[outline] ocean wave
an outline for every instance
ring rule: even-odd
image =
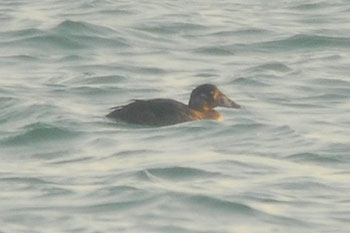
[[[271,85],[260,80],[256,77],[239,77],[232,81],[233,84],[246,86],[251,87],[266,87]]]
[[[28,28],[30,29],[25,29],[9,31],[1,32],[2,38],[1,42],[6,42],[29,38],[41,36],[45,35],[45,31],[40,30],[35,28]]]
[[[234,53],[233,49],[229,47],[225,46],[207,46],[199,48],[198,48],[192,51],[195,53],[203,54],[207,55],[220,56],[226,56],[233,55]]]
[[[121,75],[103,75],[101,76],[95,76],[84,78],[84,79],[79,81],[79,83],[86,84],[115,84],[126,80],[126,77]]]
[[[294,35],[286,38],[278,40],[255,43],[246,45],[247,48],[258,49],[266,49],[274,51],[286,51],[294,49],[318,49],[323,48],[321,49],[328,48],[350,48],[350,39],[345,37],[335,37],[315,35],[299,34],[298,35]]]
[[[68,140],[80,134],[75,131],[61,127],[54,126],[49,124],[41,123],[34,123],[27,126],[21,130],[21,132],[13,136],[10,136],[6,138],[1,140],[0,143],[5,146],[14,146],[29,145],[37,143],[53,142],[57,142],[61,141]]]
[[[89,23],[76,21],[66,20],[64,21],[53,28],[49,31],[59,34],[70,35],[80,35],[95,36],[99,36],[104,35],[102,36],[114,35],[116,32],[112,29],[104,26],[96,25]]]
[[[170,180],[174,180],[183,181],[194,179],[209,177],[217,176],[219,174],[215,173],[206,171],[202,169],[198,169],[189,167],[168,167],[166,168],[154,168],[148,169],[144,172],[148,172],[149,174],[158,178]]]
[[[298,162],[306,162],[323,163],[327,164],[330,163],[340,163],[341,161],[335,157],[333,155],[332,157],[315,153],[297,153],[295,154],[289,155],[285,157],[285,159]]]
[[[149,24],[142,25],[135,27],[135,29],[152,33],[159,34],[177,34],[192,33],[197,31],[201,31],[201,32],[207,28],[206,26],[199,24],[192,23],[178,22],[166,22],[159,24],[159,23],[152,25],[152,23],[147,23]]]
[[[195,208],[200,212],[202,211],[206,211],[209,209],[214,212],[235,214],[238,215],[254,215],[258,214],[259,211],[256,210],[248,205],[241,203],[222,199],[213,197],[214,196],[199,195],[195,195],[191,194],[193,195],[186,195],[184,200],[186,204],[190,207]]]
[[[288,72],[293,70],[288,66],[285,64],[278,62],[272,62],[268,63],[267,63],[260,65],[255,66],[248,69],[248,71],[260,72],[263,71],[271,71],[284,72]]]
[[[273,32],[269,30],[261,28],[244,28],[246,29],[232,30],[221,30],[216,32],[212,32],[206,35],[207,36],[217,36],[221,37],[232,36],[257,36],[268,35],[273,34]]]
[[[295,6],[291,6],[290,9],[294,9],[298,10],[307,11],[318,10],[324,8],[331,7],[332,5],[332,3],[324,1],[320,1],[320,2],[311,3],[307,3],[297,4]]]
[[[66,20],[55,27],[46,31],[35,29],[29,29],[17,31],[12,31],[4,33],[9,39],[0,43],[1,46],[21,46],[28,47],[54,49],[54,48],[61,49],[73,49],[94,48],[99,47],[122,48],[129,47],[129,44],[113,30],[108,28],[87,23],[70,21]]]
[[[0,178],[0,182],[9,183],[17,183],[26,184],[31,186],[32,185],[49,184],[53,184],[55,183],[42,179],[44,178],[28,177],[8,177],[4,178]]]

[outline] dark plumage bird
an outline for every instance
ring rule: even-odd
[[[188,106],[182,103],[171,99],[160,99],[140,100],[136,100],[130,104],[113,108],[115,110],[107,115],[107,117],[129,123],[153,126],[162,126],[176,124],[189,121],[207,119],[222,120],[221,114],[217,111],[213,109],[218,106],[230,108],[240,108],[240,106],[222,93],[215,85],[209,84],[204,84],[197,87],[192,91]]]

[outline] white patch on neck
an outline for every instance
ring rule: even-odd
[[[220,115],[217,119],[217,121],[222,122],[224,119],[222,115],[220,113]]]

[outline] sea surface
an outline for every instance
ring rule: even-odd
[[[251,1],[138,0],[134,1],[112,0],[0,0],[0,233],[72,232],[77,233],[120,232],[182,233],[189,232],[207,233],[256,232],[350,232],[350,2],[346,0],[322,1]],[[223,93],[244,107],[240,109],[218,108],[225,120],[221,122],[204,120],[163,127],[146,127],[111,121],[105,117],[112,107],[129,103],[133,99],[170,98],[187,103],[192,89],[203,83],[214,83]]]

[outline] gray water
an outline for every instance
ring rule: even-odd
[[[26,232],[229,232],[350,232],[350,144],[349,140],[350,120],[350,3],[346,1],[193,1],[189,0],[169,1],[48,0],[44,1],[1,0],[0,8],[0,233]],[[204,83],[214,83],[228,96],[241,105],[242,109],[218,109],[224,117],[224,122],[205,120],[158,128],[138,126],[110,121],[104,117],[111,107],[128,103],[131,99],[170,98],[187,103],[192,88]]]

